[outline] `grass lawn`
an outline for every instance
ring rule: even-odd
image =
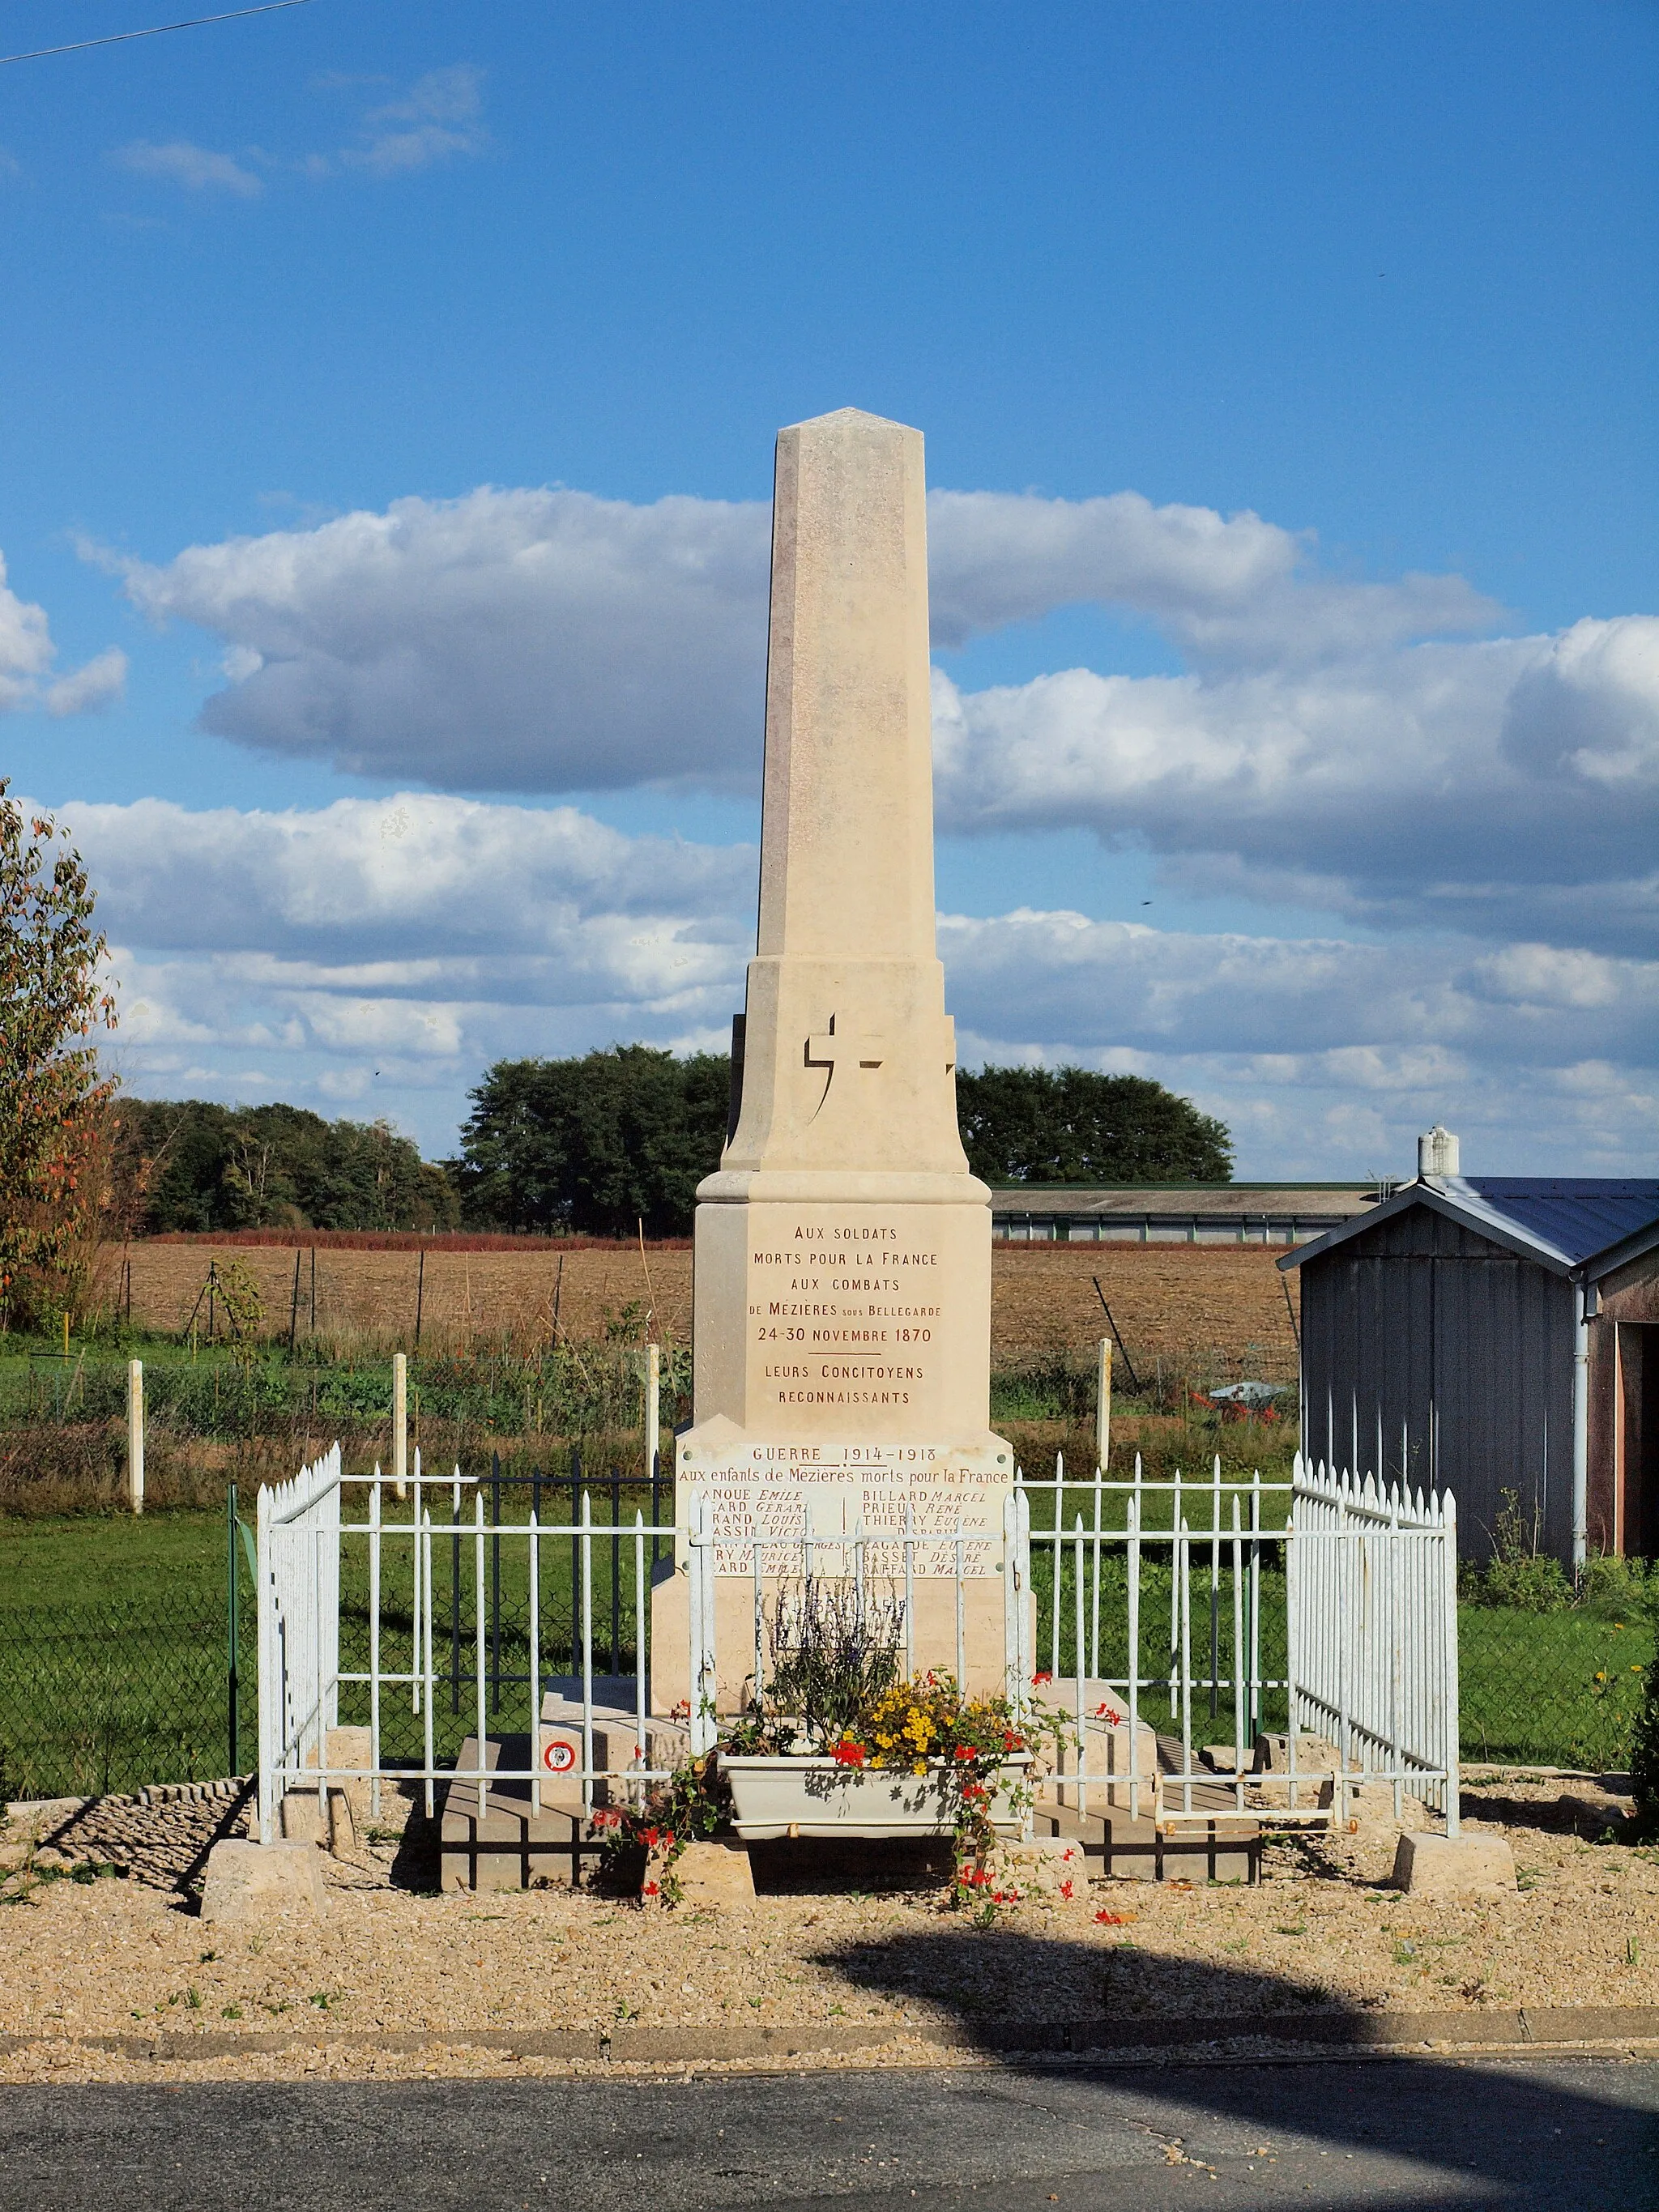
[[[143,1515],[0,1518],[0,1583],[7,1611],[56,1608],[70,1614],[112,1603],[145,1603],[156,1593],[223,1609],[226,1587],[226,1521],[224,1513],[180,1510]]]

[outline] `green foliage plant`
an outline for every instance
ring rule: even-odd
[[[76,1249],[94,1243],[104,1199],[106,1120],[115,1082],[100,1075],[91,1036],[96,1028],[115,1026],[115,1003],[99,977],[106,940],[93,928],[94,895],[80,856],[49,815],[24,813],[0,778],[0,1316],[8,1327],[82,1306],[89,1290],[90,1267],[76,1264]]]
[[[729,1814],[729,1803],[712,1755],[686,1761],[663,1781],[646,1786],[636,1802],[597,1808],[589,1825],[601,1848],[600,1882],[609,1889],[638,1889],[642,1905],[674,1906],[683,1900],[682,1887],[674,1869],[689,1843],[714,1835]]]
[[[1475,1586],[1474,1593],[1484,1604],[1541,1614],[1560,1611],[1573,1601],[1573,1588],[1559,1561],[1541,1551],[1537,1520],[1528,1521],[1514,1488],[1500,1492],[1500,1506],[1492,1527],[1494,1554]]]
[[[1651,1606],[1653,1596],[1645,1560],[1607,1554],[1593,1554],[1586,1558],[1578,1578],[1577,1603],[1583,1611],[1609,1617],[1626,1618],[1639,1615]]]
[[[815,1748],[821,1748],[859,1723],[900,1676],[905,1611],[902,1599],[876,1592],[853,1580],[809,1576],[778,1593],[769,1623],[771,1668],[764,1699],[776,1726],[798,1726]]]

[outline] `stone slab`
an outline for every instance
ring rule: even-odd
[[[1296,1761],[1297,1776],[1333,1775],[1342,1765],[1336,1747],[1327,1740],[1315,1735],[1304,1733],[1297,1736]],[[1285,1777],[1290,1773],[1288,1735],[1282,1733],[1258,1735],[1255,1746],[1254,1770],[1256,1773]]]
[[[325,1909],[320,1856],[313,1844],[286,1841],[268,1845],[230,1838],[216,1844],[210,1854],[205,1872],[200,1917],[205,1923],[258,1923],[288,1914],[320,1919]]]
[[[597,1845],[587,1838],[579,1784],[562,1785],[550,1778],[542,1783],[540,1810],[535,1808],[528,1781],[489,1779],[485,1785],[483,1817],[480,1818],[477,1783],[459,1778],[447,1787],[441,1823],[441,1885],[442,1889],[483,1892],[574,1886],[598,1856]],[[483,1764],[489,1776],[500,1766],[523,1767],[529,1760],[528,1735],[486,1739]],[[459,1749],[458,1766],[475,1766],[477,1762],[476,1739],[467,1738]]]
[[[1393,1876],[1395,1886],[1410,1894],[1439,1900],[1516,1892],[1516,1886],[1513,1853],[1509,1842],[1501,1837],[1466,1832],[1453,1838],[1434,1833],[1405,1833],[1400,1837]]]
[[[720,1841],[697,1841],[687,1844],[671,1870],[679,1886],[683,1905],[739,1910],[754,1905],[756,1893],[749,1853],[741,1844]],[[655,1869],[647,1867],[647,1881],[658,1878]]]
[[[93,1800],[82,1797],[64,1797],[27,1801],[12,1801],[5,1806],[6,1825],[15,1832],[14,1840],[26,1837],[38,1841],[78,1816]]]

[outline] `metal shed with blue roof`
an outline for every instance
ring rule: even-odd
[[[1509,1492],[1543,1550],[1573,1565],[1589,1551],[1659,1556],[1659,1179],[1462,1176],[1455,1139],[1438,1128],[1421,1140],[1419,1177],[1370,1211],[1284,1256],[1279,1267],[1301,1270],[1301,1382],[1304,1449],[1312,1459],[1455,1493],[1463,1552],[1485,1556]]]

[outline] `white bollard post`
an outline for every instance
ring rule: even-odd
[[[399,1351],[393,1358],[393,1461],[394,1495],[400,1502],[407,1497],[408,1438],[407,1404],[407,1356]]]
[[[660,1422],[660,1347],[654,1341],[647,1346],[644,1427],[645,1476],[647,1482],[652,1480],[659,1444]]]
[[[128,1386],[128,1489],[131,1510],[136,1516],[143,1515],[144,1495],[144,1419],[143,1363],[135,1358],[129,1363]]]
[[[1110,1415],[1113,1344],[1109,1337],[1098,1344],[1096,1422],[1096,1455],[1097,1469],[1104,1470],[1109,1465],[1110,1441]]]

